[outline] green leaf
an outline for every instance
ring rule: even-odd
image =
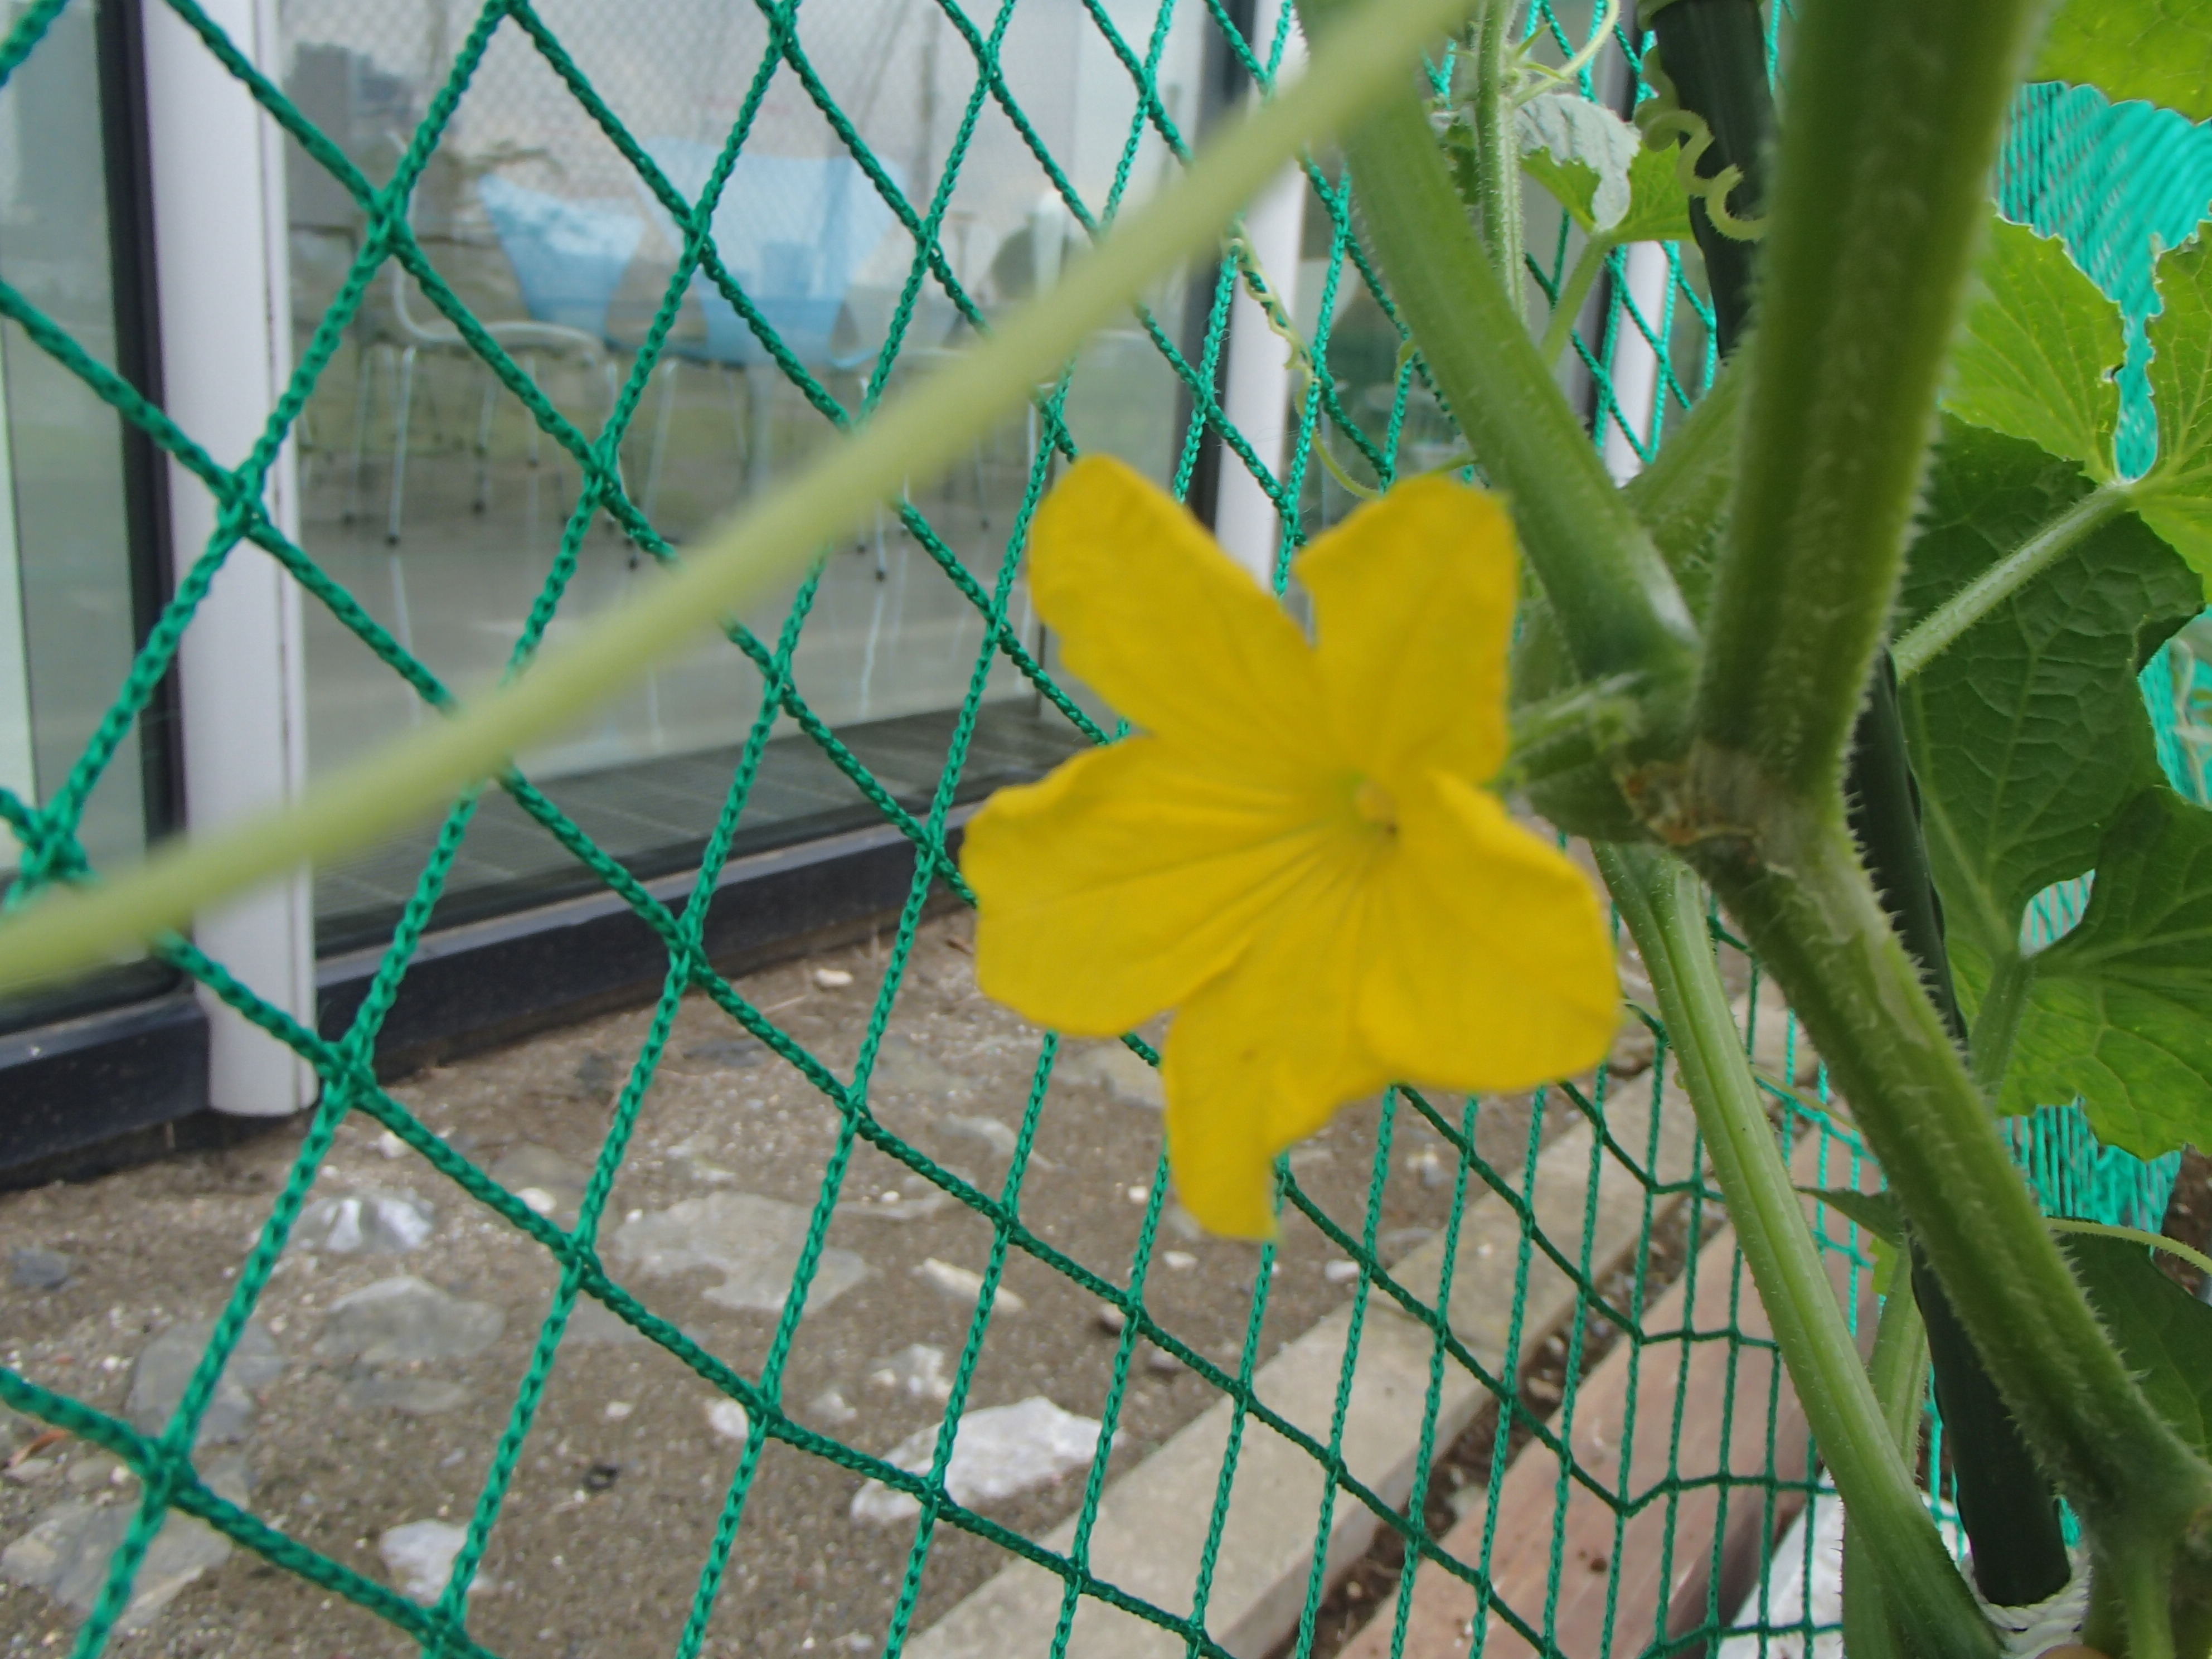
[[[1868,1193],[1850,1189],[1798,1188],[1802,1194],[1820,1200],[1872,1237],[1892,1248],[1902,1248],[1906,1240],[1904,1212],[1895,1194],[1890,1192]]]
[[[2198,1450],[2212,1452],[2212,1309],[2199,1302],[2158,1269],[2146,1248],[2129,1241],[2069,1233],[2060,1240],[2099,1318],[2158,1414]]]
[[[2212,1145],[2212,811],[2190,804],[2160,783],[2136,794],[2112,823],[2097,854],[2094,889],[2081,923],[2058,942],[2030,959],[2031,981],[2000,1103],[2002,1110],[2021,1113],[2079,1096],[2100,1138],[2146,1158],[2191,1144]]]
[[[2037,444],[2050,453],[2075,461],[2100,483],[2117,477],[2112,448],[2120,403],[2112,375],[2125,355],[2120,312],[2070,260],[2057,240],[1999,219],[1978,268],[1982,293],[1970,309],[1953,361],[1954,380],[1943,400],[1947,410],[1966,422]]]
[[[1971,1018],[1994,962],[2017,950],[2021,915],[2034,893],[2095,864],[2103,828],[2133,795],[2160,779],[2151,726],[2135,678],[2153,651],[2201,607],[2196,580],[2139,521],[2126,514],[2102,526],[1978,621],[1904,687],[1903,714],[1923,796],[1923,823],[1942,896],[1962,1005]],[[2071,461],[2055,459],[2029,443],[1947,419],[1901,604],[1908,622],[1942,601],[2093,488]]]
[[[1669,141],[1662,149],[1641,149],[1629,167],[1630,204],[1626,215],[1609,234],[1618,242],[1688,240],[1693,234],[1689,216],[1689,198],[1680,181],[1677,171],[1678,147]]]
[[[2208,598],[2212,596],[2212,253],[2201,238],[2160,258],[2156,276],[2163,308],[2148,326],[2154,353],[2148,375],[2159,425],[2157,462],[2136,489],[2141,515],[2201,575]]]
[[[2059,80],[2099,87],[2112,102],[2139,99],[2173,109],[2198,122],[2212,116],[2212,14],[2196,0],[2067,0],[2051,23],[2030,80]]]
[[[1641,150],[1637,130],[1605,106],[1579,95],[1556,93],[1536,95],[1515,112],[1516,130],[1524,170],[1548,191],[1584,232],[1613,235],[1634,204],[1631,171]]]

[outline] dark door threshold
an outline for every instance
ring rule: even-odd
[[[228,1145],[266,1127],[272,1120],[230,1118],[207,1109],[207,1021],[190,990],[0,1036],[0,1190],[96,1175],[173,1152]],[[376,1043],[377,1073],[386,1079],[578,1018],[652,1000],[667,972],[667,951],[659,939],[617,896],[605,892],[428,933],[417,950]],[[732,975],[859,937],[896,916],[915,875],[914,848],[894,826],[881,824],[732,860],[710,900],[703,939],[710,960]],[[360,1008],[382,956],[367,948],[323,960],[319,968],[319,1026],[326,1036],[341,1036]],[[696,877],[679,873],[644,884],[657,899],[680,909]],[[947,847],[955,853],[971,805],[951,813]],[[932,908],[952,902],[940,889]]]
[[[617,894],[604,892],[429,933],[418,948],[377,1040],[375,1065],[380,1077],[397,1077],[463,1054],[507,1042],[540,1029],[652,1000],[665,978],[669,956],[661,939]],[[723,973],[733,975],[857,937],[895,915],[907,898],[915,869],[914,847],[893,825],[879,824],[731,860],[709,901],[703,941],[709,958]],[[319,1029],[329,1038],[341,1037],[360,1008],[382,958],[382,950],[373,947],[325,959],[319,967]],[[644,883],[647,891],[676,911],[688,900],[696,873],[682,873]],[[956,853],[970,805],[949,814],[948,850]]]
[[[0,1038],[0,1189],[96,1173],[169,1150],[178,1143],[174,1125],[217,1115],[207,1110],[208,1027],[205,1018],[190,989],[21,1030]]]

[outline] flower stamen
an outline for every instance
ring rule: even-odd
[[[1395,801],[1388,791],[1370,777],[1361,777],[1353,792],[1353,805],[1356,813],[1362,820],[1393,832],[1397,829],[1397,815]]]

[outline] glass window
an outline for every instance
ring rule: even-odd
[[[0,784],[27,802],[50,803],[64,787],[124,680],[158,593],[149,466],[143,439],[11,320],[0,328]],[[95,359],[137,380],[151,343],[129,325],[146,297],[118,281],[114,204],[132,200],[117,118],[112,31],[120,25],[115,4],[66,9],[0,92],[0,276]],[[79,843],[96,867],[131,860],[162,815],[162,776],[144,731],[161,716],[158,700],[153,719],[130,728],[92,787],[79,822]],[[150,969],[79,988],[72,997],[142,987]],[[16,1024],[54,1009],[0,1008],[0,1024]],[[11,866],[21,851],[6,840]]]
[[[1156,189],[1174,160],[1158,135],[1136,130],[1133,82],[1083,0],[1024,0],[1009,21],[997,55],[1027,132],[978,83],[975,56],[937,0],[813,0],[798,14],[799,63],[773,59],[762,15],[719,0],[554,0],[544,15],[599,96],[680,192],[696,197],[734,127],[746,134],[712,223],[720,259],[792,361],[781,364],[713,281],[689,284],[664,356],[643,380],[620,451],[625,488],[663,536],[680,544],[820,448],[845,420],[970,337],[956,289],[983,319],[1053,281],[1082,233],[1036,152],[1041,148],[1093,216]],[[555,641],[659,578],[657,564],[605,519],[573,523],[580,471],[472,353],[416,282],[386,266],[316,391],[303,434],[304,545],[402,645],[462,692],[502,672],[536,608],[550,605]],[[627,385],[680,252],[677,225],[523,32],[507,23],[491,39],[412,193],[411,225],[432,264],[566,418],[594,439]],[[1013,418],[951,471],[872,514],[809,589],[792,659],[799,698],[880,781],[918,805],[934,786],[983,636],[971,589],[990,592],[1015,534],[1040,446],[1037,421]],[[710,830],[760,701],[763,675],[739,647],[720,641],[670,663],[582,729],[522,760],[524,771],[607,850],[642,873],[687,866]],[[443,0],[284,0],[287,90],[374,180],[390,179],[464,43]],[[1064,405],[1073,438],[1170,479],[1182,437],[1176,376],[1133,323],[1087,349]],[[309,607],[310,770],[324,773],[430,713],[405,684],[327,612]],[[505,798],[486,797],[439,911],[447,921],[590,883],[570,856]],[[787,712],[775,728],[738,838],[741,849],[880,819]],[[363,216],[325,172],[295,149],[289,185],[295,313],[302,345],[362,253]],[[1002,654],[992,668],[964,783],[973,793],[1046,767],[1081,739]],[[416,884],[434,829],[319,872],[318,921],[325,949],[377,937]],[[1168,114],[1187,133],[1196,121],[1206,15],[1189,7],[1157,46]],[[1111,0],[1102,8],[1138,54],[1154,49],[1152,0]],[[794,588],[749,617],[761,650],[773,651],[793,617]],[[927,267],[905,220],[936,212],[940,227]],[[1042,641],[1018,581],[1009,617],[1034,649]],[[1162,290],[1163,328],[1180,329],[1182,287]]]

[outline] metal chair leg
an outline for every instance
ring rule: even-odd
[[[348,488],[343,521],[349,525],[359,518],[361,507],[361,483],[364,458],[367,430],[378,351],[374,346],[363,344],[356,347],[356,383]]]
[[[488,514],[489,503],[489,456],[498,383],[496,375],[487,364],[483,369],[483,386],[478,416],[476,447],[477,454],[477,484],[473,508],[477,514]]]
[[[389,512],[386,539],[390,545],[399,542],[416,349],[411,344],[401,353],[397,391]]]
[[[658,495],[672,415],[680,360],[671,355],[659,370],[660,386],[641,511],[648,520],[655,519]]]

